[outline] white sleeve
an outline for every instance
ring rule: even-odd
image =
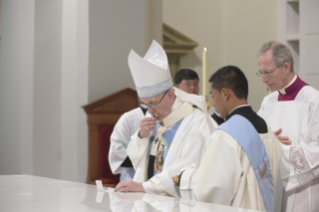
[[[194,197],[199,201],[228,205],[231,205],[231,201],[236,194],[240,183],[241,176],[243,171],[237,150],[238,144],[236,141],[229,136],[225,139],[225,132],[218,130],[213,133],[210,139],[210,144],[205,153],[198,169],[188,169],[183,172],[181,179],[180,190],[181,188],[181,196],[184,190],[190,189]]]
[[[308,128],[307,134],[306,141],[300,141],[298,145],[283,145],[283,154],[281,168],[281,172],[283,183],[287,191],[297,188],[311,181],[319,176],[319,98],[315,99],[317,100],[311,102],[309,106],[309,120],[307,130]]]
[[[171,196],[178,196],[178,188],[175,187],[172,179],[175,175],[179,175],[182,169],[189,166],[194,163],[198,165],[199,164],[207,146],[205,141],[209,138],[212,129],[206,121],[211,121],[211,117],[206,115],[201,118],[196,118],[196,120],[191,120],[189,125],[182,139],[181,151],[177,153],[169,153],[172,154],[181,154],[173,163],[168,166],[165,165],[165,169],[161,173],[154,176],[148,181],[142,184],[144,188],[147,193],[163,194],[167,194]]]
[[[150,137],[150,133],[147,137],[141,139],[138,135],[139,131],[137,131],[131,138],[131,139],[127,148],[127,153],[133,165],[135,170],[136,170],[139,165],[139,164],[145,155],[145,151],[147,151],[149,141]]]
[[[121,165],[126,158],[127,156],[126,150],[128,143],[130,140],[130,129],[126,119],[125,113],[118,121],[115,126],[111,136],[111,143],[109,151],[109,163],[113,174],[117,174],[122,172],[127,169],[125,167],[121,167]]]
[[[262,101],[261,106],[257,113],[260,117],[264,117],[263,114],[264,116],[263,111],[263,103]]]

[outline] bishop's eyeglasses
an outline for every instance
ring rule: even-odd
[[[259,77],[263,77],[261,76],[263,75],[267,77],[271,77],[273,75],[274,71],[275,71],[280,67],[276,67],[274,70],[270,71],[266,71],[262,72],[259,71],[255,74]]]
[[[154,108],[158,106],[168,92],[170,90],[167,90],[158,102],[155,104],[149,103],[151,104],[140,103],[140,106],[145,109],[152,108]]]

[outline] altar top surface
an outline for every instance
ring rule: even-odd
[[[208,203],[186,200],[164,196],[160,196],[151,194],[139,193],[133,193],[113,192],[113,189],[105,188],[105,192],[98,192],[96,186],[80,183],[27,175],[0,175],[0,212],[7,211],[13,212],[20,211],[27,212],[32,211],[74,211],[79,212],[83,211],[124,212],[138,211],[139,212],[171,211],[175,212],[206,211],[241,212],[253,212],[253,210],[244,209]]]

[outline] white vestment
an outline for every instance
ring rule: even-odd
[[[145,160],[147,154],[149,150],[149,143],[150,136],[140,139],[138,136],[138,132],[133,135],[128,147],[127,152],[131,160],[136,171],[134,178],[134,181],[139,182],[143,182],[143,186],[146,192],[160,195],[165,194],[176,197],[178,191],[174,186],[172,179],[175,175],[179,175],[183,167],[187,167],[194,163],[198,165],[206,149],[206,141],[214,130],[213,121],[207,112],[207,107],[203,97],[191,94],[188,94],[174,87],[176,98],[173,106],[173,110],[179,108],[186,102],[194,104],[202,109],[197,109],[192,113],[184,118],[178,128],[173,139],[164,164],[162,172],[152,177],[150,180],[146,181],[145,176],[148,167],[146,166],[148,158]]]
[[[109,163],[113,174],[117,174],[125,172],[127,181],[129,179],[133,179],[132,172],[134,176],[134,168],[121,167],[121,165],[127,157],[126,149],[130,140],[132,135],[139,130],[140,126],[140,122],[145,116],[142,110],[139,107],[123,114],[118,121],[115,126],[113,132],[111,136],[111,143],[109,151]]]
[[[286,191],[284,191],[281,209],[283,211],[298,211],[302,212],[315,211],[319,211],[319,127],[319,92],[310,86],[304,86],[299,92],[293,101],[278,101],[278,93],[277,91],[265,97],[262,103],[261,108],[258,113],[262,117],[267,121],[273,130],[282,129],[281,136],[288,136],[292,143],[291,145],[282,145],[283,151],[280,170],[282,181]],[[276,211],[281,211],[277,207]]]
[[[181,197],[184,199],[193,199],[204,202],[214,203],[231,206],[257,210],[265,210],[264,203],[255,174],[248,158],[245,152],[235,139],[223,130],[214,131],[209,140],[209,145],[198,168],[194,168],[186,169],[182,174],[180,184]],[[282,150],[280,145],[270,128],[268,126],[268,133],[259,134],[264,145],[269,160],[269,164],[272,172],[273,183],[276,184],[279,168],[280,159]]]

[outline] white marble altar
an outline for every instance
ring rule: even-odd
[[[48,211],[63,211],[70,212],[74,211],[79,212],[83,211],[90,212],[98,211],[109,212],[130,212],[134,211],[143,212],[167,211],[172,212],[203,212],[207,211],[240,212],[253,212],[253,210],[244,209],[214,204],[186,200],[164,196],[141,193],[135,193],[113,192],[114,189],[104,188],[104,192],[98,192],[96,186],[86,184],[27,175],[0,175],[0,212],[16,212],[21,211],[25,212]]]

